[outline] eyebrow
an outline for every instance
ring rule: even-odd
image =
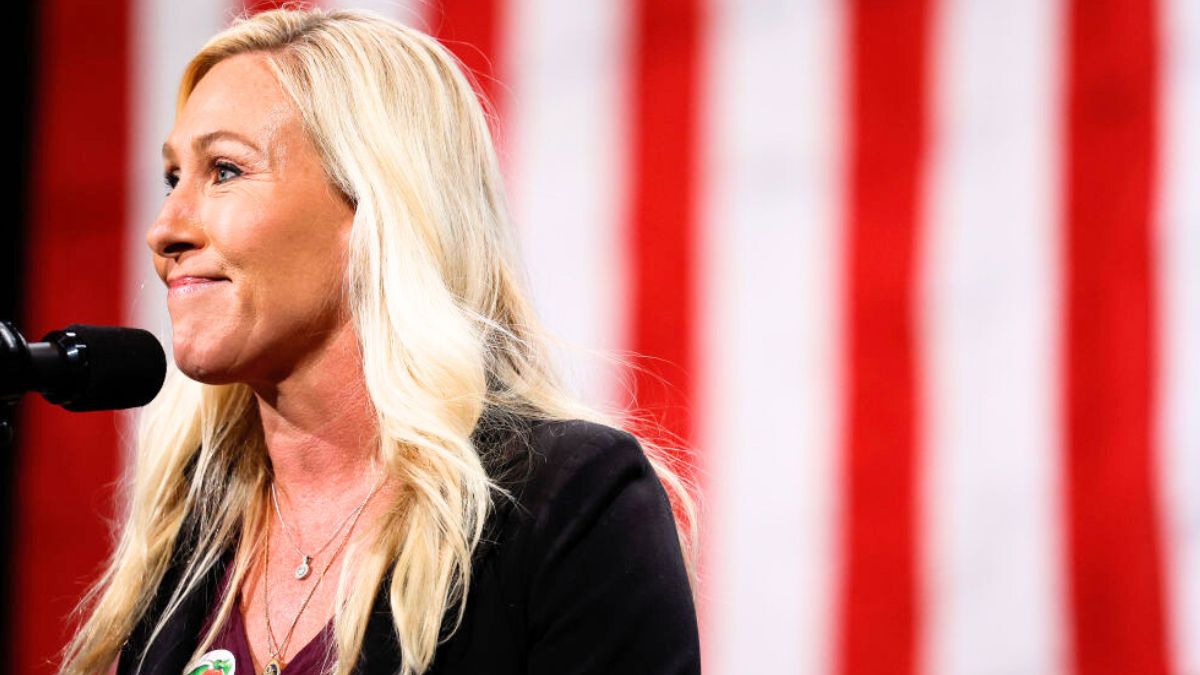
[[[222,130],[216,130],[202,135],[195,138],[192,144],[194,151],[200,152],[216,141],[222,139],[229,139],[247,146],[252,149],[261,154],[261,149],[246,137],[232,131]],[[172,157],[176,154],[169,143],[164,143],[162,150],[163,158]]]

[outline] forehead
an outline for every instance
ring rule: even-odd
[[[164,155],[171,155],[192,144],[197,139],[217,131],[228,131],[247,138],[263,150],[277,142],[281,134],[288,135],[299,131],[299,119],[291,102],[280,86],[263,54],[240,54],[219,62],[202,77],[176,117],[175,125],[164,145]]]

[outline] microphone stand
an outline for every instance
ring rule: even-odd
[[[27,343],[10,321],[0,321],[0,452],[7,452],[12,446],[14,435],[14,422],[16,406],[24,392],[23,386],[28,374],[23,366],[28,350]]]

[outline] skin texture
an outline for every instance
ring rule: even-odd
[[[298,112],[271,72],[263,54],[242,54],[220,62],[204,76],[180,112],[164,147],[164,172],[171,188],[146,236],[158,274],[167,284],[175,363],[189,377],[210,384],[243,382],[255,391],[283,514],[303,551],[314,553],[367,494],[380,474],[369,463],[375,447],[376,425],[363,380],[360,354],[342,290],[348,237],[354,213],[350,204],[328,180],[317,151],[304,130]],[[324,565],[333,565],[300,617],[286,654],[289,659],[319,631],[331,617],[341,558],[330,558],[341,537],[312,562],[314,572],[303,582],[292,577],[299,558],[274,519],[270,539],[271,624],[280,642]],[[258,672],[268,656],[262,589],[263,561],[259,561],[242,587],[241,607]],[[364,511],[354,534],[367,533],[397,489],[386,481]],[[195,143],[212,132],[230,132],[245,138],[249,144],[223,137],[202,148]],[[201,277],[202,283],[178,283],[186,276]]]

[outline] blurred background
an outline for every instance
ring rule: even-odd
[[[509,192],[535,301],[566,345],[572,381],[588,401],[611,408],[635,402],[684,439],[703,500],[701,612],[705,672],[734,673],[1200,673],[1200,1],[1172,0],[416,0],[356,3],[438,35],[473,70],[494,110]],[[189,56],[240,12],[265,9],[229,0],[47,0],[13,3],[10,163],[11,217],[0,230],[0,319],[12,318],[30,341],[70,323],[137,325],[170,343],[164,296],[142,237],[164,198],[159,149],[173,122],[176,82]],[[3,652],[12,673],[46,673],[70,633],[69,614],[110,549],[116,483],[127,457],[131,414],[70,414],[29,397],[20,405],[15,452],[2,456]],[[642,354],[643,373],[622,372],[601,354]]]

